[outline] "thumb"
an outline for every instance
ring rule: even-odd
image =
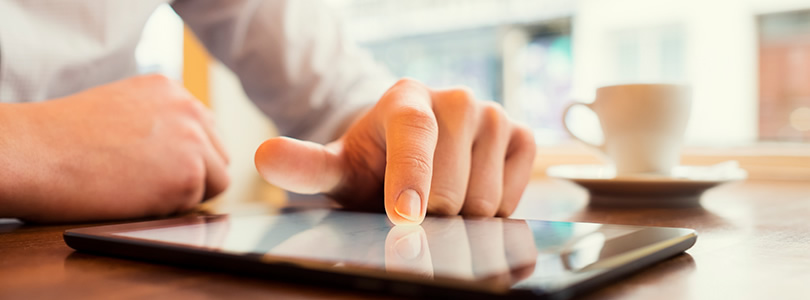
[[[269,139],[260,145],[256,152],[254,160],[257,170],[265,180],[283,189],[302,194],[312,194],[330,191],[338,185],[342,178],[342,172],[338,155],[330,149],[320,144],[283,137]]]

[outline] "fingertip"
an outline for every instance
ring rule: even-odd
[[[417,225],[421,224],[425,216],[425,204],[422,197],[419,193],[412,189],[407,189],[401,192],[393,201],[386,201],[386,211],[388,216],[392,223],[396,225]]]
[[[393,214],[389,212],[387,214],[389,218],[389,219],[394,225],[399,226],[416,226],[421,225],[423,219],[417,220],[416,221],[412,220],[406,219],[394,213]]]

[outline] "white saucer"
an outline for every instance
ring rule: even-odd
[[[623,175],[617,176],[614,168],[603,165],[561,165],[549,167],[547,173],[549,177],[567,180],[571,181],[585,188],[590,193],[590,205],[607,206],[651,206],[682,207],[699,205],[700,197],[704,191],[718,185],[730,182],[744,180],[747,176],[747,172],[739,167],[736,161],[731,161],[711,166],[680,166],[673,168],[671,176],[645,174]]]

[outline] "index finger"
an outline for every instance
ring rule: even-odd
[[[378,108],[382,110],[381,114],[386,146],[386,164],[384,190],[386,214],[394,224],[420,224],[425,216],[432,175],[434,153],[438,138],[438,125],[432,109],[430,91],[420,83],[410,80],[401,80],[384,95]]]

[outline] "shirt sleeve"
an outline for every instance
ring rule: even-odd
[[[394,77],[374,61],[368,52],[362,50],[348,39],[338,19],[328,6],[313,0],[178,0],[172,3],[173,8],[213,55],[237,74],[248,97],[275,122],[282,135],[324,143],[333,139],[345,130],[357,114],[373,104],[394,81]]]

